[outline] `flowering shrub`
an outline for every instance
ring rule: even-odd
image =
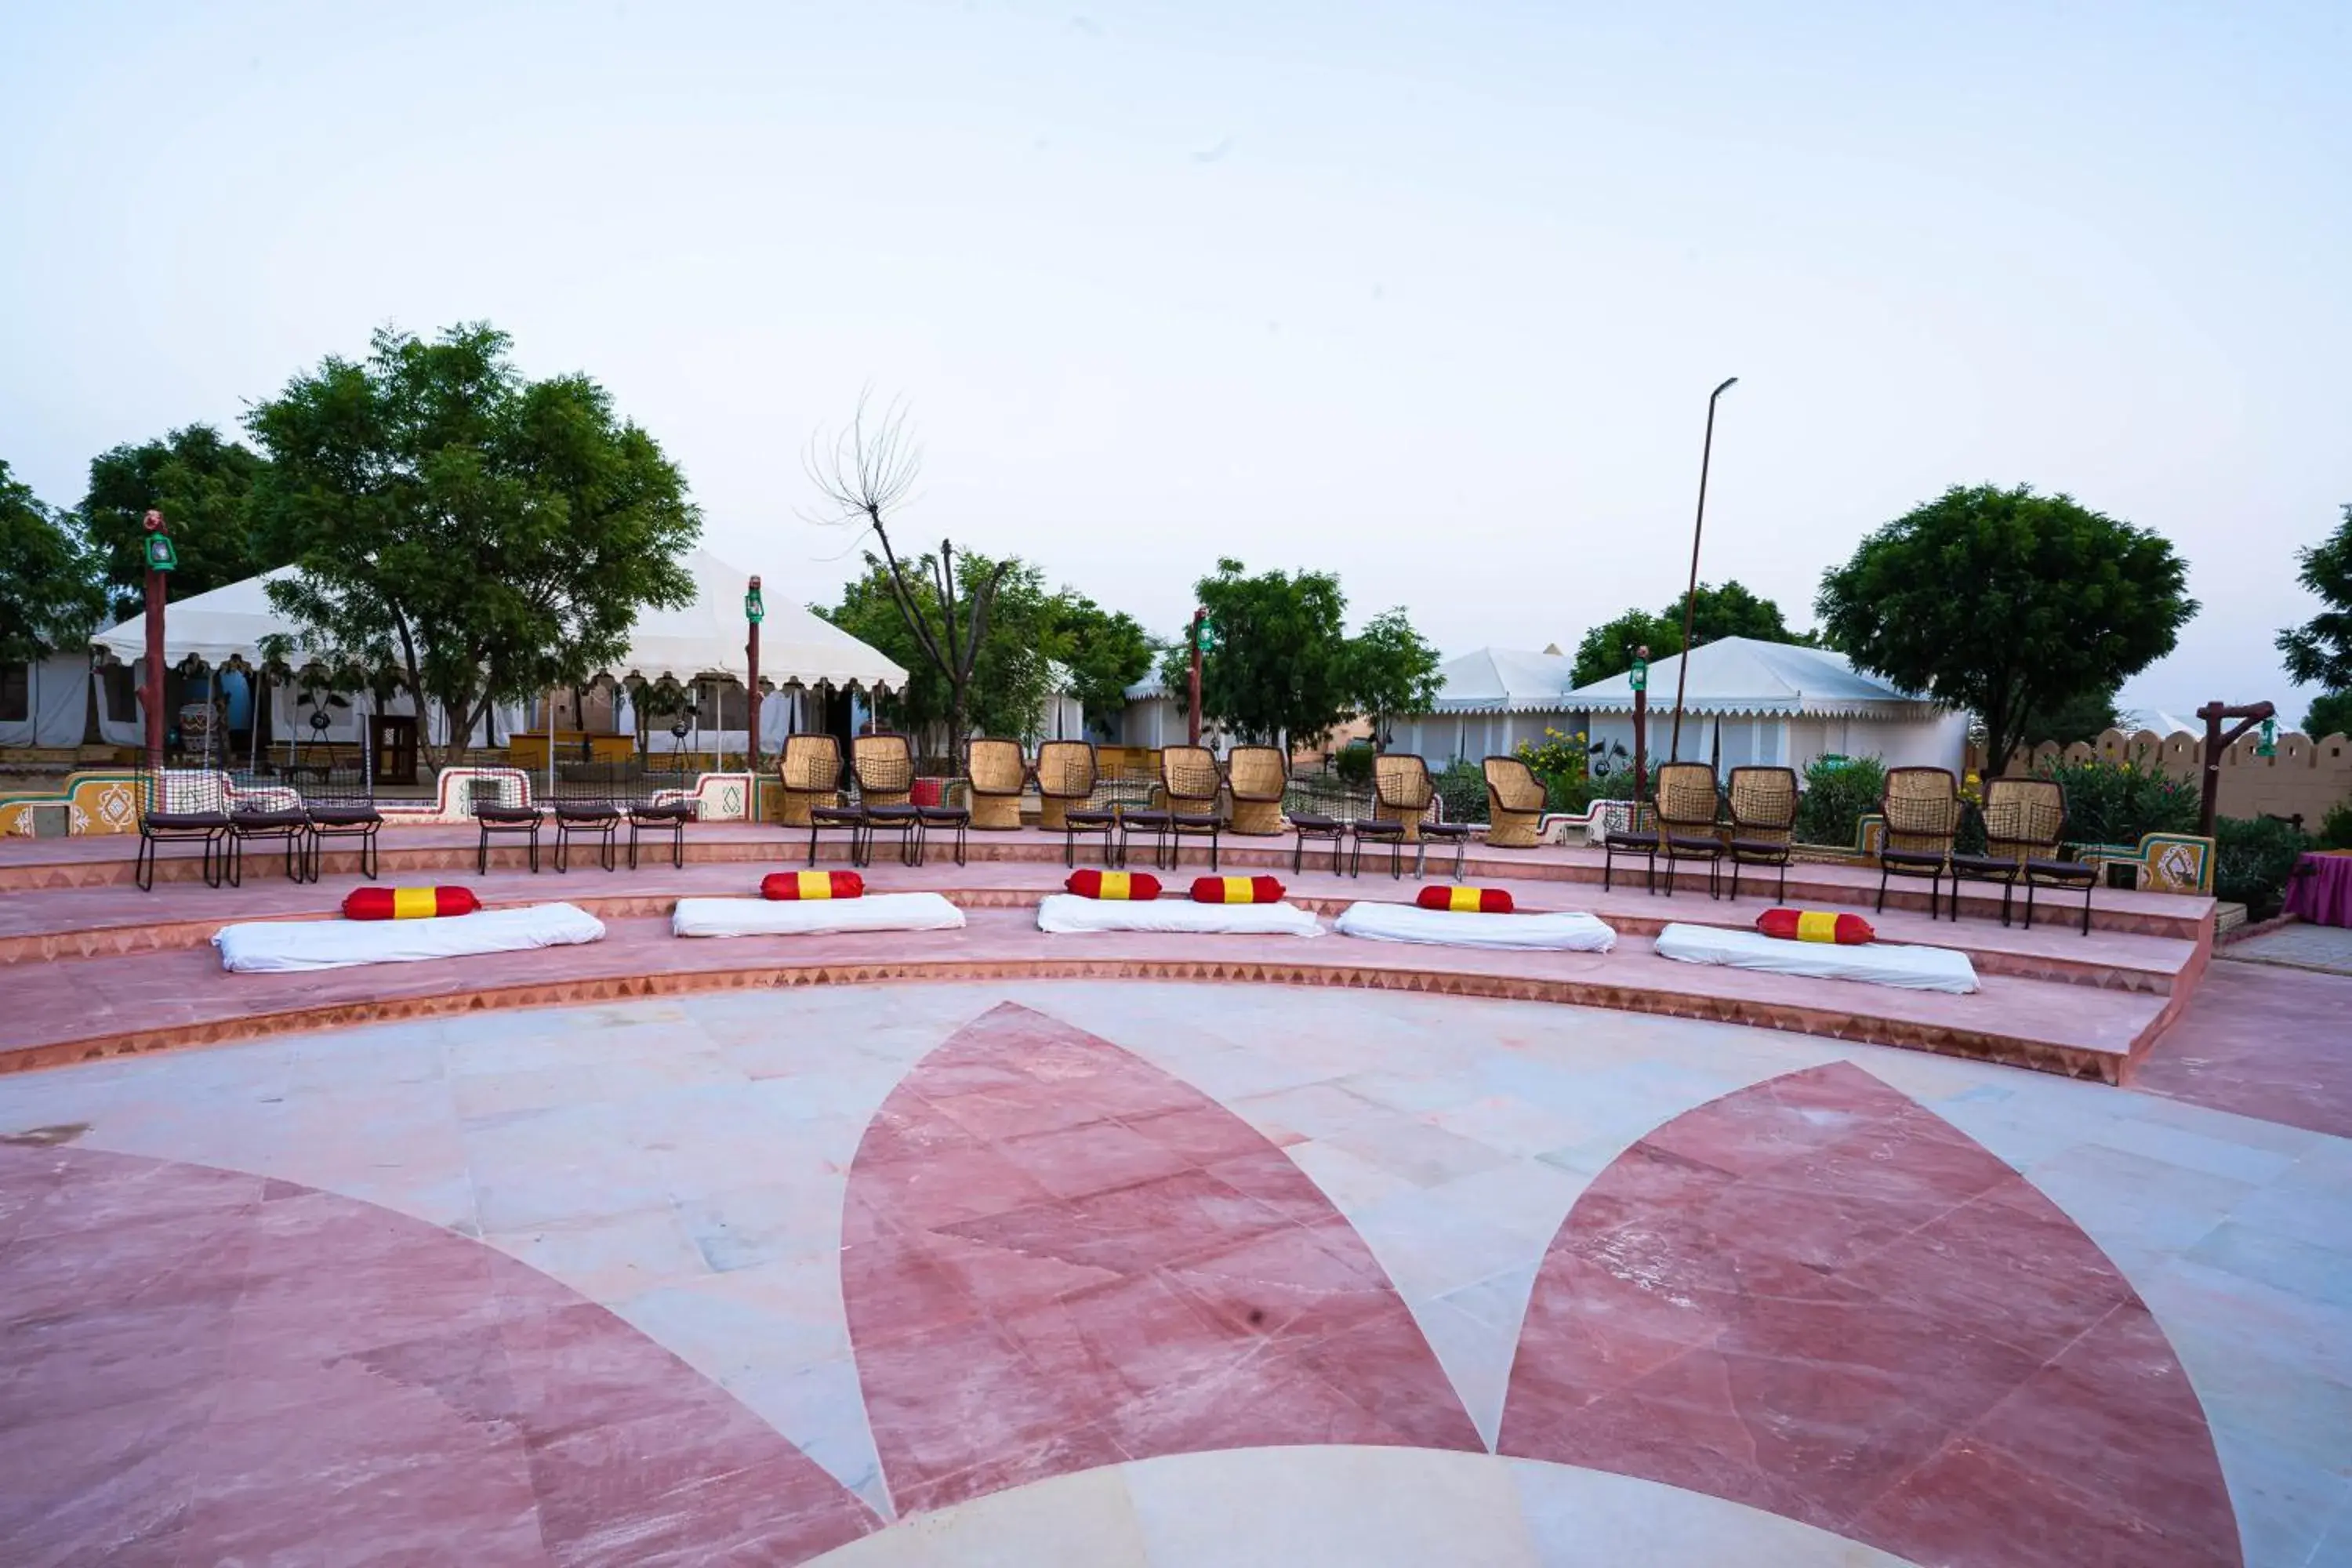
[[[2145,763],[2145,752],[2118,764],[2099,761],[2068,762],[2053,757],[2042,762],[2036,774],[2060,783],[2065,793],[2069,823],[2067,838],[2075,843],[2136,846],[2144,835],[2153,832],[2195,833],[2201,804],[2197,787]]]
[[[1836,847],[1853,845],[1862,816],[1878,811],[1884,789],[1885,769],[1882,759],[1873,756],[1845,759],[1820,758],[1806,767],[1795,836],[1801,842]]]
[[[1581,731],[1570,733],[1547,726],[1542,742],[1520,742],[1516,753],[1545,786],[1548,809],[1571,812],[1583,810],[1592,797],[1587,735]]]

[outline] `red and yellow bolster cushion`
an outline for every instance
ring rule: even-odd
[[[1417,906],[1425,910],[1508,914],[1515,912],[1515,901],[1509,890],[1491,888],[1430,886],[1421,889],[1416,898]]]
[[[1082,868],[1072,873],[1066,882],[1066,891],[1083,898],[1112,901],[1149,901],[1160,897],[1161,883],[1150,874]]]
[[[1269,904],[1281,901],[1285,892],[1284,885],[1269,875],[1252,878],[1230,877],[1204,877],[1194,879],[1191,890],[1192,901],[1203,904]]]
[[[763,878],[761,889],[762,899],[772,901],[803,901],[855,899],[862,897],[866,888],[860,874],[851,870],[804,870],[772,872]]]
[[[474,913],[482,907],[474,892],[462,887],[394,888],[368,887],[352,890],[342,902],[342,912],[345,919],[359,921],[380,921],[457,916]]]
[[[1798,910],[1775,907],[1763,912],[1757,920],[1757,931],[1770,938],[1849,945],[1864,945],[1874,942],[1874,931],[1865,919],[1851,913]]]

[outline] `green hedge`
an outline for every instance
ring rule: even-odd
[[[1850,847],[1854,844],[1861,816],[1879,810],[1886,770],[1881,758],[1873,756],[1840,760],[1820,759],[1806,767],[1795,832],[1800,842],[1833,847]]]
[[[2096,761],[2069,763],[2053,758],[2045,761],[2038,770],[2039,776],[2056,780],[2064,788],[2068,816],[2067,836],[2074,843],[2133,847],[2150,832],[2195,833],[2199,823],[2200,798],[2195,785],[2128,761],[2120,764]]]
[[[2215,895],[2223,901],[2245,904],[2250,921],[2263,921],[2277,915],[2284,902],[2286,882],[2298,856],[2313,847],[2314,840],[2289,823],[2269,818],[2243,819],[2223,817],[2216,822]]]

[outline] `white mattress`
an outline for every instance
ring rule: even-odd
[[[1972,963],[1963,952],[1935,948],[1879,943],[1849,946],[1769,938],[1751,931],[1719,929],[1676,923],[1666,926],[1655,941],[1658,953],[1685,962],[1718,964],[1811,977],[1861,981],[1903,988],[1967,994],[1979,989]]]
[[[1148,900],[1098,900],[1065,893],[1047,896],[1039,908],[1039,930],[1055,934],[1115,931],[1165,933],[1276,934],[1317,937],[1325,933],[1313,913],[1291,904],[1204,904],[1180,898]]]
[[[1494,949],[1610,952],[1616,941],[1614,930],[1588,912],[1511,914],[1428,910],[1413,905],[1358,901],[1342,913],[1334,926],[1343,935],[1382,941]]]
[[[212,938],[226,971],[247,973],[320,970],[385,963],[404,963],[589,942],[603,939],[606,929],[598,920],[569,903],[551,903],[448,917],[368,921],[344,920],[251,922],[226,926]]]
[[[772,900],[747,898],[679,900],[673,914],[673,933],[679,937],[729,937],[961,929],[966,924],[962,911],[937,892],[914,892],[810,900]]]

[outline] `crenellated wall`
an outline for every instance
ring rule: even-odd
[[[2257,755],[2258,735],[2251,731],[2224,752],[2221,764],[2218,809],[2221,816],[2243,818],[2267,814],[2286,817],[2300,816],[2312,829],[2332,806],[2352,795],[2352,739],[2339,732],[2315,740],[2297,732],[2280,731],[2272,758]],[[2193,784],[2200,782],[2203,736],[2181,731],[2165,737],[2145,730],[2130,732],[2109,729],[2095,741],[2062,747],[2046,742],[2011,763],[2011,774],[2025,773],[2048,757],[2151,766]]]

